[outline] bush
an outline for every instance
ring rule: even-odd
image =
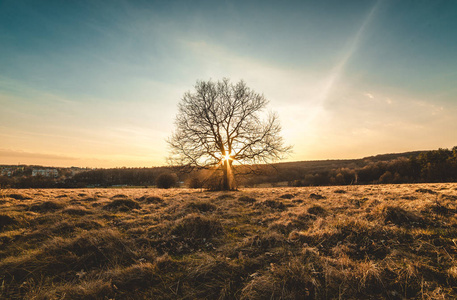
[[[203,188],[203,181],[199,179],[201,178],[195,177],[191,177],[188,183],[189,188],[190,188],[194,189]]]
[[[175,174],[167,173],[163,173],[157,177],[156,182],[157,187],[160,188],[167,189],[172,187],[176,185],[177,181],[177,177]]]
[[[218,191],[223,190],[223,184],[222,180],[223,180],[222,176],[219,174],[214,174],[206,180],[204,184],[204,187],[209,190],[214,191]]]

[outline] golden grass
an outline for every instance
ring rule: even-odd
[[[360,186],[244,189],[240,191],[214,192],[186,189],[140,189],[0,190],[0,298],[5,299],[385,299],[457,299],[457,183]]]

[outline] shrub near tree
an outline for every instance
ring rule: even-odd
[[[157,177],[156,182],[157,187],[160,188],[167,189],[176,186],[177,182],[177,177],[175,174],[167,173],[163,173]]]
[[[199,177],[195,176],[189,179],[188,184],[189,188],[198,189],[203,187],[203,183],[201,179]]]

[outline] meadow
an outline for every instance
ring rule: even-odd
[[[9,189],[0,191],[0,298],[5,299],[453,299],[457,298],[457,183],[421,184],[242,189],[231,192],[213,192],[189,189]]]

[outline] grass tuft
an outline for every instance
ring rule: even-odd
[[[307,212],[312,215],[321,216],[326,216],[328,213],[328,211],[320,205],[313,205],[307,209]]]
[[[172,234],[186,238],[202,238],[208,239],[220,235],[222,232],[222,227],[221,222],[216,219],[197,214],[191,214],[177,221],[177,224],[172,228],[171,233]]]
[[[191,201],[187,206],[192,209],[196,210],[200,212],[208,212],[216,210],[217,206],[207,201]]]
[[[326,199],[326,197],[316,193],[311,193],[309,197],[312,199],[320,200],[322,199]]]
[[[108,204],[104,206],[104,209],[108,210],[117,211],[129,211],[133,209],[140,209],[140,205],[135,201],[130,199],[120,199],[114,198],[116,199],[112,201]]]
[[[8,215],[2,215],[4,214],[0,215],[0,231],[9,226],[17,224],[17,220],[14,218]]]
[[[143,196],[139,198],[137,198],[137,201],[149,203],[147,204],[158,204],[163,202],[163,199],[159,197],[155,196]]]
[[[46,201],[41,203],[32,205],[30,208],[31,211],[43,213],[50,212],[61,209],[65,206],[62,203],[53,201]]]
[[[234,195],[230,194],[223,194],[219,196],[218,195],[217,200],[223,200],[234,199],[235,197]]]
[[[283,202],[278,200],[269,199],[260,203],[261,205],[274,209],[281,210],[285,210],[286,208],[286,207]]]
[[[288,193],[282,195],[278,198],[285,199],[291,199],[295,197],[295,195]]]
[[[405,210],[404,208],[397,206],[386,206],[383,210],[384,222],[390,222],[396,225],[403,226],[412,226],[425,227],[424,219],[417,213],[412,211]]]
[[[238,198],[238,201],[246,203],[255,203],[257,200],[255,198],[247,196],[242,196]]]
[[[8,195],[7,196],[16,200],[28,200],[33,199],[29,197],[22,194],[14,193]]]
[[[418,188],[420,189],[416,189],[416,192],[421,193],[436,194],[438,193],[430,189],[422,188]]]
[[[339,194],[346,194],[347,192],[346,191],[341,189],[338,189],[334,191],[334,193]]]

